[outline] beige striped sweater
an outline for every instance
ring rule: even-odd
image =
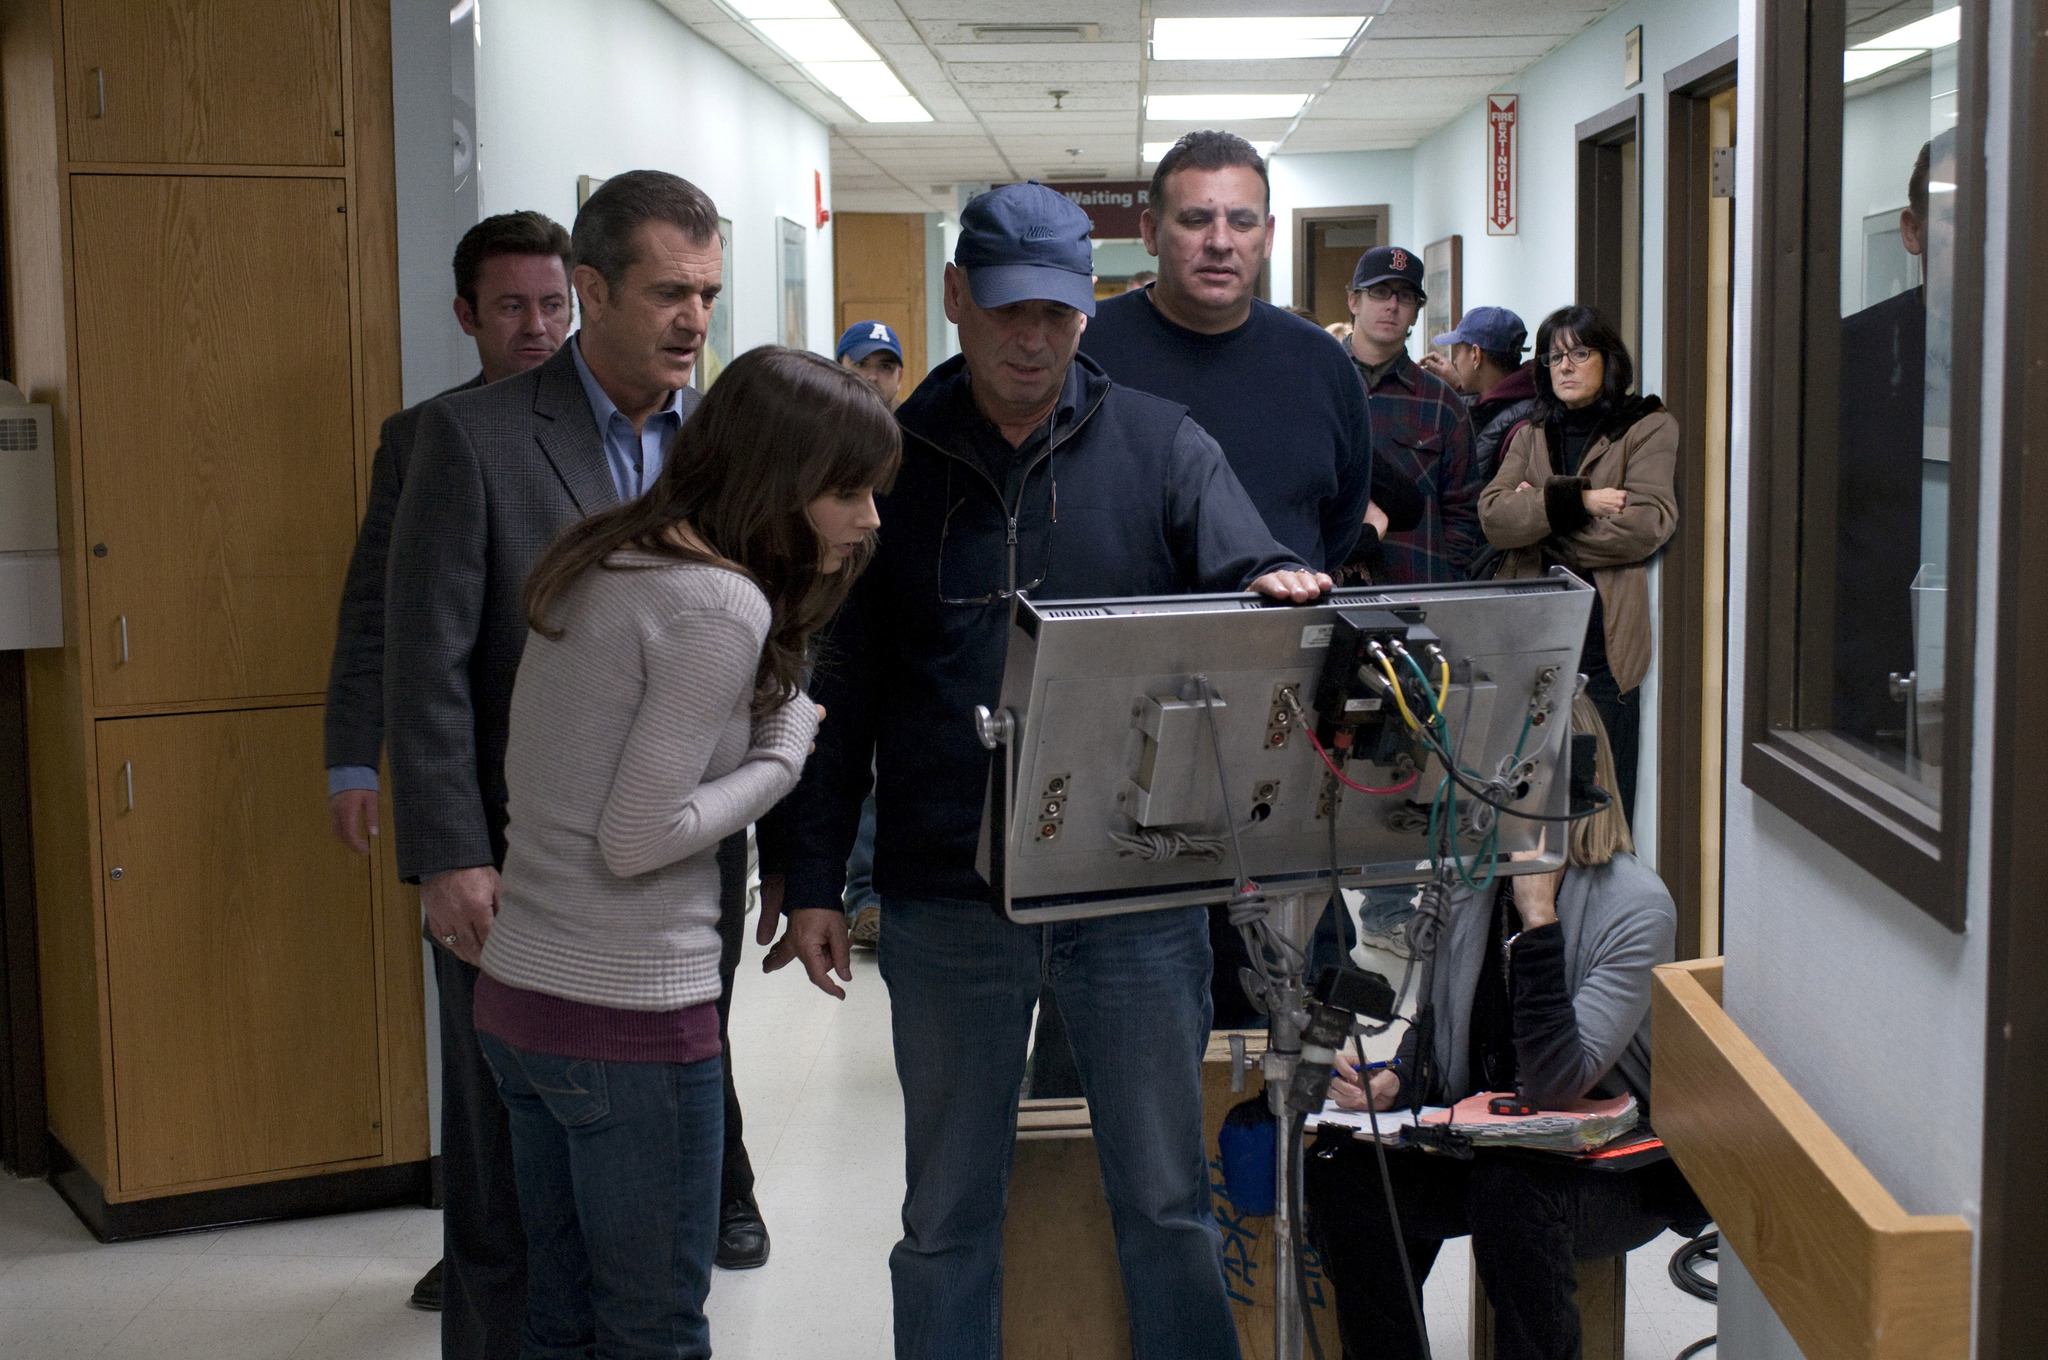
[[[559,641],[530,632],[511,701],[506,770],[510,824],[498,915],[481,956],[485,972],[509,985],[594,1005],[630,1010],[671,1011],[714,999],[719,992],[717,842],[759,818],[795,786],[817,727],[816,708],[802,695],[758,722],[748,712],[771,610],[757,587],[731,570],[623,552],[611,560],[628,570],[591,570],[560,597],[551,620],[565,630]]]

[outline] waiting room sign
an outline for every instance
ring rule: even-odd
[[[1487,120],[1490,145],[1487,234],[1491,236],[1513,236],[1518,234],[1518,212],[1516,182],[1518,98],[1517,94],[1492,94],[1487,98]]]

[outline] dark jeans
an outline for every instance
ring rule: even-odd
[[[1209,951],[1204,910],[1186,908],[1034,926],[1011,924],[982,901],[937,901],[884,896],[879,962],[890,995],[895,1054],[906,1114],[905,1235],[890,1254],[898,1360],[993,1360],[1001,1354],[1002,1244],[1007,1188],[1033,1003],[1047,983],[1057,992],[1087,1099],[1130,1315],[1133,1360],[1239,1360],[1236,1330],[1227,1300],[1220,1233],[1211,1210],[1204,1148],[1200,1067],[1209,1028]]]
[[[479,971],[436,943],[433,950],[440,1008],[442,1080],[443,1271],[442,1346],[443,1360],[519,1360],[521,1323],[526,1311],[527,1248],[519,1209],[507,1112],[481,1050],[472,1017],[474,987]]]
[[[485,1034],[479,1037],[508,1111],[518,1194],[529,1243],[529,1280],[522,1360],[697,1360],[713,1354],[704,1315],[719,1227],[718,1185],[723,1144],[720,1057],[685,1064],[612,1062],[532,1053]]]
[[[1390,1149],[1387,1156],[1402,1232],[1419,1291],[1445,1239],[1470,1234],[1476,1268],[1496,1312],[1496,1360],[1579,1360],[1582,1328],[1574,1299],[1576,1262],[1603,1259],[1642,1245],[1673,1225],[1695,1232],[1707,1218],[1674,1163],[1667,1160],[1630,1172],[1601,1171],[1537,1154],[1483,1153],[1470,1163],[1418,1152]],[[1340,1329],[1348,1360],[1425,1360],[1408,1303],[1375,1156],[1370,1146],[1347,1136],[1319,1140],[1306,1163],[1305,1190],[1309,1229],[1335,1291]]]
[[[723,1054],[723,1163],[721,1203],[752,1199],[756,1179],[743,1140],[743,1117],[733,1079],[728,1027],[735,977],[746,935],[746,899],[747,851],[745,831],[721,841],[718,851],[721,891],[718,931],[722,946],[719,970],[721,989],[717,1004],[720,1043]]]
[[[1622,694],[1611,672],[1602,666],[1589,674],[1586,695],[1600,713],[1615,761],[1618,789],[1610,791],[1619,797],[1624,814],[1632,826],[1636,792],[1640,747],[1641,687]]]

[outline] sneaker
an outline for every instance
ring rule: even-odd
[[[1412,948],[1409,942],[1409,925],[1405,922],[1389,927],[1385,931],[1361,928],[1358,933],[1358,943],[1361,947],[1385,953],[1401,959],[1412,958]]]
[[[854,946],[871,950],[878,948],[880,929],[880,911],[878,906],[870,905],[859,910],[849,930],[849,941]]]

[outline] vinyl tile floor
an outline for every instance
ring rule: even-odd
[[[437,1317],[405,1306],[413,1284],[440,1254],[440,1214],[425,1209],[398,1209],[249,1226],[117,1245],[98,1245],[50,1188],[42,1183],[0,1180],[0,1360],[434,1360],[439,1354]],[[743,1360],[810,1354],[842,1360],[884,1360],[893,1353],[887,1254],[900,1233],[902,1112],[890,1051],[887,996],[871,954],[857,954],[847,1000],[839,1003],[808,986],[795,968],[764,978],[750,942],[732,1012],[733,1056],[774,1254],[761,1271],[717,1274],[707,1309],[718,1354]],[[1714,1309],[1672,1288],[1664,1267],[1679,1240],[1669,1234],[1632,1254],[1626,1360],[1670,1360],[1682,1346],[1714,1331]],[[1465,1357],[1469,1252],[1455,1245],[1444,1252],[1424,1291],[1436,1355],[1448,1360]]]

